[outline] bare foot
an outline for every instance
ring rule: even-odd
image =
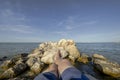
[[[68,68],[73,67],[69,60],[65,59],[62,59],[60,51],[57,51],[59,52],[55,55],[54,60],[54,62],[57,66],[58,64],[58,70],[61,75],[65,69],[66,70]]]
[[[58,66],[57,65],[53,63],[54,64],[50,64],[48,68],[49,69],[47,69],[42,73],[46,72],[50,72],[53,73],[56,77],[60,76],[58,74]]]

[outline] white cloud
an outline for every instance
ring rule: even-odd
[[[21,33],[32,33],[33,30],[32,29],[30,26],[22,25],[0,25],[0,30],[3,31],[9,31]]]
[[[63,35],[64,36],[68,35],[68,33],[64,31],[60,31],[56,32],[52,32],[55,34]]]
[[[73,17],[67,17],[69,18],[65,20],[58,23],[58,26],[61,26],[68,30],[74,29],[76,26],[75,25],[75,21],[74,23]]]
[[[1,15],[4,17],[13,16],[14,14],[10,9],[6,9],[1,11]]]
[[[22,13],[18,13],[10,9],[4,9],[0,10],[0,23],[3,24],[7,24],[5,25],[10,24],[22,24],[26,22],[24,21],[28,21],[27,20],[23,14]]]
[[[64,27],[64,29],[69,30],[75,29],[79,27],[85,26],[92,25],[96,24],[98,22],[95,20],[90,20],[82,21],[81,18],[77,17],[68,17],[67,19],[58,23],[58,27]]]
[[[3,31],[9,31],[21,33],[32,33],[34,29],[33,30],[31,26],[25,24],[25,23],[27,20],[23,14],[15,12],[12,10],[8,8],[9,9],[4,9],[0,10],[0,30]]]

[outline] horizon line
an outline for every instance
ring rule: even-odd
[[[51,42],[49,41],[41,41],[39,42],[0,42],[1,43],[40,43],[47,42]],[[120,42],[81,42],[75,41],[75,43],[120,43]],[[58,42],[56,41],[51,41],[54,42]]]

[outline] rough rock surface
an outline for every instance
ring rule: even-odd
[[[92,60],[90,60],[91,56],[90,58],[89,56],[85,54],[81,54],[81,56],[76,60],[78,61],[86,64],[87,63],[90,61]]]
[[[80,54],[76,46],[75,45],[74,41],[72,40],[67,40],[63,39],[58,42],[53,42],[55,43],[51,42],[40,44],[39,49],[44,49],[43,53],[44,51],[44,53],[41,59],[42,62],[50,64],[51,62],[52,64],[54,60],[53,59],[53,58],[58,51],[59,49],[62,54],[62,56],[61,54],[62,58],[64,58],[68,56],[73,62],[80,56]]]
[[[106,60],[108,59],[103,56],[98,54],[94,54],[93,57],[93,61],[95,65],[95,66],[97,69],[105,74],[115,77],[120,77],[120,65],[118,63],[112,62],[108,60]]]
[[[46,64],[50,64],[54,62],[54,57],[55,55],[58,51],[58,49],[61,53],[62,58],[68,58],[73,62],[80,57],[80,54],[76,46],[74,41],[72,40],[67,40],[63,39],[57,42],[48,42],[42,43],[28,55],[26,54],[22,54],[14,56],[13,58],[4,62],[0,67],[0,69],[4,70],[3,73],[0,73],[0,79],[11,79],[9,80],[14,79],[12,80],[17,79],[22,79],[24,80],[24,78],[31,78],[29,79],[33,78],[39,73],[43,70]]]

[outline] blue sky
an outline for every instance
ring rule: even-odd
[[[51,41],[56,41],[63,38],[68,39],[72,39],[76,41],[77,42],[120,42],[120,0],[0,0],[0,42],[32,42]]]

